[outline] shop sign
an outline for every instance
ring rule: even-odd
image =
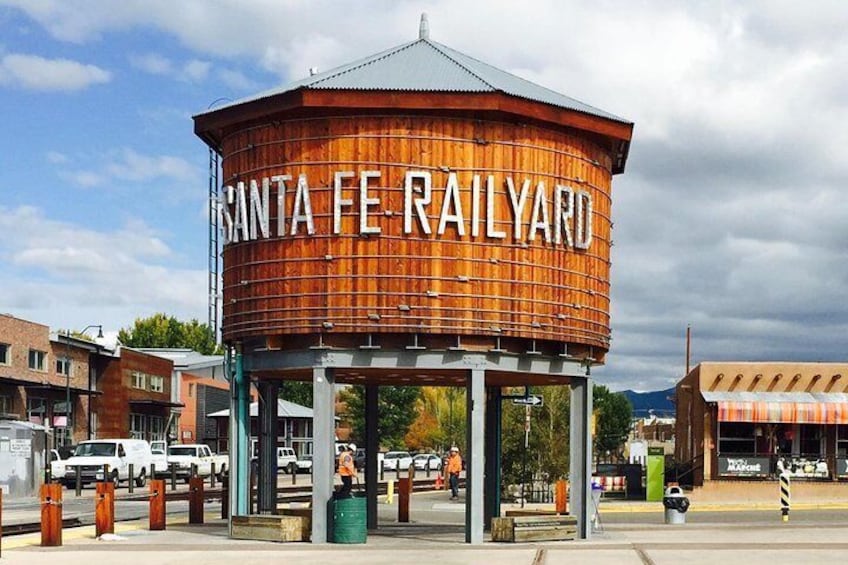
[[[770,459],[767,457],[753,457],[739,456],[735,457],[721,456],[718,458],[719,472],[719,476],[748,477],[762,477],[769,476]]]
[[[837,477],[842,478],[848,478],[848,458],[837,458],[836,463],[836,473]]]

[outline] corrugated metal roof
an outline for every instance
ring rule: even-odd
[[[175,370],[186,370],[197,369],[220,365],[223,366],[225,360],[223,355],[205,355],[191,349],[183,348],[135,348],[138,350],[159,357],[171,360],[173,362]]]
[[[710,402],[764,402],[787,403],[848,403],[848,394],[844,393],[802,392],[740,392],[718,391],[703,391],[702,395],[705,401]]]
[[[629,121],[504,71],[436,42],[424,38],[398,46],[365,58],[247,98],[208,111],[203,114],[216,112],[223,109],[301,89],[335,90],[450,92],[465,92],[470,93],[497,92],[629,124]]]
[[[313,409],[282,399],[278,399],[278,417],[299,418],[304,418],[313,419]],[[225,409],[208,415],[208,417],[229,417],[229,409]],[[254,402],[250,404],[250,417],[258,417],[258,402]]]

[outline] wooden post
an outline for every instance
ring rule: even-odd
[[[52,483],[50,484],[43,484],[40,489],[41,509],[41,546],[62,546],[62,484]]]
[[[406,478],[398,479],[398,522],[403,523],[409,523],[409,510],[412,487],[412,479],[408,477]]]
[[[128,472],[129,476],[128,483],[128,493],[134,493],[134,483],[135,485],[134,476],[134,464],[130,463],[128,466]]]
[[[556,482],[555,500],[556,512],[558,514],[567,514],[568,512],[567,504],[568,496],[568,486],[567,481],[561,479]]]
[[[81,478],[81,466],[76,464],[75,469],[75,496],[81,496],[82,485]]]
[[[98,482],[96,486],[95,513],[96,538],[105,533],[114,533],[114,484],[110,482]]]
[[[210,488],[214,488],[215,487],[216,467],[215,462],[211,462],[210,483]]]
[[[222,479],[221,488],[221,519],[229,519],[229,478]]]
[[[152,531],[166,530],[166,525],[165,517],[166,511],[165,484],[165,479],[155,479],[150,481],[150,506],[149,529]]]
[[[194,476],[190,478],[189,489],[189,524],[204,524],[204,481],[202,477]]]

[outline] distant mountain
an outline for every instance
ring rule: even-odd
[[[634,417],[647,417],[652,409],[654,415],[661,417],[675,417],[675,406],[673,401],[675,392],[675,388],[673,387],[665,390],[648,392],[637,392],[630,390],[621,391],[629,400],[633,408],[633,413]]]

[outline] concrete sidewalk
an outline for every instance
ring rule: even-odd
[[[664,526],[608,526],[588,540],[524,544],[497,544],[490,542],[475,546],[465,545],[462,525],[389,524],[368,536],[367,543],[358,545],[312,545],[308,543],[279,544],[228,539],[225,523],[209,512],[206,525],[189,526],[184,515],[169,516],[167,532],[148,532],[146,521],[116,524],[117,540],[94,540],[94,526],[65,530],[63,547],[41,548],[38,534],[3,538],[1,562],[13,565],[35,563],[87,565],[97,562],[127,565],[170,564],[203,565],[230,564],[249,565],[283,560],[287,563],[365,565],[423,563],[445,565],[475,563],[490,565],[538,565],[566,563],[619,564],[714,564],[718,559],[736,561],[750,565],[771,565],[807,563],[838,563],[843,561],[848,545],[848,526],[805,526],[786,524],[741,526],[733,522],[733,514],[728,514],[728,522],[724,524]]]

